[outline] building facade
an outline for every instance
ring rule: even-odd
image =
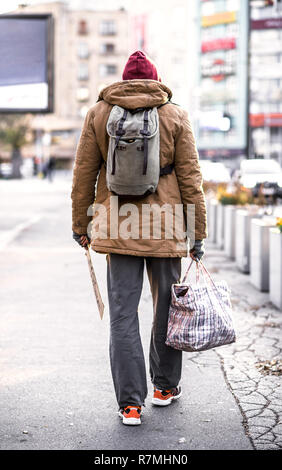
[[[121,80],[122,71],[128,57],[129,39],[128,13],[123,9],[113,11],[71,10],[66,2],[59,1],[20,7],[13,13],[47,13],[52,14],[54,21],[54,113],[35,115],[32,121],[32,126],[36,133],[36,153],[39,157],[44,159],[44,155],[53,155],[57,158],[73,159],[74,149],[79,136],[83,120],[88,110],[97,100],[99,92],[102,88],[113,82]]]
[[[192,120],[195,109],[193,93],[197,72],[198,51],[197,50],[197,35],[196,10],[197,2],[184,0],[154,0],[149,8],[147,3],[140,5],[141,2],[134,2],[131,12],[130,21],[131,26],[130,41],[133,50],[140,49],[144,50],[153,60],[157,66],[162,80],[173,92],[173,101],[180,105],[188,111]]]
[[[262,2],[254,1],[251,4],[250,37],[250,114],[249,118],[250,132],[250,152],[251,156],[277,159],[282,165],[282,6],[281,2],[275,0]]]
[[[234,166],[239,158],[244,158],[247,154],[248,82],[247,78],[248,66],[248,0],[218,0],[210,1],[198,0],[199,45],[198,49],[199,63],[197,85],[195,89],[195,94],[198,102],[195,129],[201,157],[217,160],[224,160],[228,166]]]

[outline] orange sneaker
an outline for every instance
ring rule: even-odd
[[[119,415],[123,420],[123,424],[128,425],[139,425],[141,424],[141,420],[140,415],[141,417],[142,411],[141,406],[136,406],[130,405],[119,410]]]
[[[181,387],[177,387],[167,390],[160,390],[155,387],[154,388],[154,394],[152,400],[152,404],[159,406],[165,406],[170,405],[173,401],[179,399],[182,394]]]

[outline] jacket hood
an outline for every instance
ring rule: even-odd
[[[172,92],[168,87],[158,81],[142,79],[135,79],[133,80],[127,80],[114,83],[108,86],[101,91],[99,95],[98,101],[103,100],[112,105],[118,105],[124,108],[131,109],[135,109],[139,107],[154,107],[166,103],[172,96]]]

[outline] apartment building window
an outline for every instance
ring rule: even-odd
[[[78,80],[88,80],[89,76],[88,69],[88,64],[86,63],[80,63],[78,67],[78,75],[77,73]]]
[[[88,111],[88,106],[86,105],[82,106],[78,111],[79,118],[80,117],[85,118],[86,115]]]
[[[84,102],[88,101],[89,97],[89,89],[85,87],[81,87],[77,89],[77,100],[80,102]]]
[[[209,1],[206,2],[201,4],[201,12],[203,16],[207,16],[212,15],[215,13],[215,6],[213,2]]]
[[[102,43],[100,47],[100,53],[103,55],[107,55],[114,54],[115,52],[115,45],[111,43]]]
[[[100,23],[100,34],[103,35],[114,35],[117,33],[115,21],[111,20],[105,20]]]
[[[78,34],[81,35],[87,35],[88,33],[88,29],[87,22],[84,20],[80,20],[78,24]]]
[[[99,67],[99,71],[100,77],[104,77],[114,75],[118,74],[117,73],[117,66],[113,64],[100,64]]]
[[[226,51],[225,58],[227,62],[235,63],[237,59],[238,53],[239,52],[236,49],[232,50]]]
[[[226,5],[226,10],[229,11],[238,11],[240,8],[240,1],[238,0],[227,0]]]
[[[89,48],[87,43],[82,42],[78,44],[77,53],[79,58],[83,59],[87,59],[89,56]]]
[[[232,36],[237,38],[239,35],[239,24],[237,23],[232,23],[228,25],[226,25],[226,35],[228,36]]]

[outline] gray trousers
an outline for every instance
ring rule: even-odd
[[[151,382],[159,389],[167,389],[177,386],[181,378],[182,352],[165,345],[169,307],[171,294],[171,285],[179,281],[181,273],[181,258],[169,258],[139,257],[115,254],[108,254],[107,259],[107,275],[110,321],[110,364],[117,401],[120,407],[131,405],[143,405],[147,394],[147,387],[146,372],[143,349],[139,331],[138,306],[141,294],[143,282],[144,263],[146,264],[153,300],[154,317],[152,326],[149,358]]]

